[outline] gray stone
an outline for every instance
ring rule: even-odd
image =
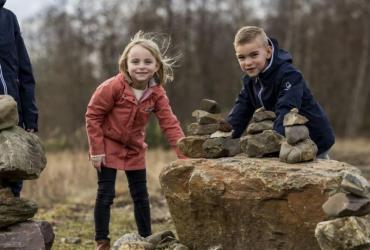
[[[356,173],[360,172],[357,168],[345,163],[332,160],[309,162],[298,164],[287,164],[279,161],[275,158],[250,158],[243,154],[237,156],[215,159],[193,159],[177,160],[162,169],[160,176],[161,187],[167,201],[180,242],[192,249],[208,249],[215,246],[219,246],[223,249],[247,249],[251,250],[274,249],[318,250],[319,246],[314,236],[314,231],[317,224],[327,218],[320,206],[328,199],[330,190],[337,188],[341,180],[340,172],[345,170]]]
[[[53,241],[54,243],[55,235],[52,226],[49,222],[45,221],[35,221],[36,224],[40,229],[44,239],[45,249],[45,250],[49,250],[52,249]]]
[[[306,139],[309,139],[309,132],[308,128],[304,125],[297,125],[295,126],[289,126],[285,127],[285,136],[288,143],[292,145],[293,144],[295,144]]]
[[[322,250],[366,250],[370,249],[370,221],[369,216],[357,217],[351,216],[328,221],[324,221],[317,224],[315,231],[315,236],[319,245]]]
[[[0,229],[16,223],[23,222],[33,217],[37,211],[38,207],[34,202],[28,201],[20,198],[14,197],[10,189],[6,188],[2,188],[0,191]]]
[[[205,154],[203,150],[203,143],[210,137],[208,136],[188,136],[179,140],[177,144],[181,152],[186,156],[192,158],[200,158],[205,156]]]
[[[192,112],[192,117],[194,117],[196,118],[196,122],[200,124],[213,124],[218,123],[221,119],[221,118],[220,114],[212,114],[206,111],[200,110],[196,110]]]
[[[302,115],[299,114],[297,109],[295,108],[294,108],[284,116],[283,124],[284,128],[285,126],[302,125],[308,122],[308,119]]]
[[[279,152],[280,150],[281,144],[284,137],[279,134],[273,130],[266,130],[259,134],[249,135],[243,136],[240,140],[240,144],[242,152],[246,153],[250,157],[262,157],[265,155]]]
[[[187,130],[190,135],[209,135],[217,131],[219,127],[218,123],[214,124],[204,124],[192,123],[188,125]]]
[[[0,249],[3,250],[44,250],[45,246],[44,239],[41,231],[38,225],[34,222],[22,222],[24,223],[19,223],[9,227],[5,229],[0,230]]]
[[[213,114],[218,114],[222,111],[221,110],[218,104],[215,100],[206,99],[202,99],[200,105],[200,110],[206,111]]]
[[[344,190],[359,196],[362,197],[368,198],[369,197],[369,193],[370,187],[369,183],[364,177],[359,175],[355,175],[351,173],[346,173],[343,177],[342,183],[341,184],[341,188]]]
[[[160,232],[156,233],[145,238],[146,240],[147,241],[155,246],[159,245],[157,244],[159,243],[168,237],[176,238],[173,232],[171,231],[162,231]]]
[[[184,245],[180,243],[175,243],[171,248],[171,250],[188,250],[189,248]]]
[[[267,111],[262,107],[258,109],[257,109],[254,113],[251,120],[253,122],[258,122],[266,120],[269,120],[274,121],[276,118],[276,116],[274,112],[272,111]]]
[[[151,244],[147,242],[143,241],[137,241],[135,242],[129,242],[123,243],[123,244],[119,246],[118,250],[153,250],[157,249]]]
[[[23,179],[34,179],[38,178],[41,172],[45,167],[46,163],[46,159],[43,147],[37,135],[28,132],[17,126],[10,129],[0,131],[0,177],[16,180]]]
[[[0,130],[1,130],[12,127],[13,126],[17,126],[19,121],[18,113],[17,108],[17,104],[13,98],[11,96],[7,95],[0,95]]]
[[[208,158],[212,158],[229,157],[234,156],[239,153],[240,153],[240,144],[239,139],[233,139],[229,137],[217,137],[215,138],[211,138],[206,140],[203,145],[203,152],[205,153],[205,157]]]
[[[210,138],[227,137],[231,137],[232,136],[232,132],[227,132],[217,131],[215,132],[210,135]]]
[[[281,146],[279,157],[281,161],[289,163],[296,163],[314,160],[316,158],[317,150],[318,150],[316,145],[312,140],[308,139],[305,140],[300,142],[293,146],[287,143],[288,142],[283,142]]]
[[[270,120],[265,120],[260,122],[254,123],[250,123],[247,128],[247,134],[255,134],[263,132],[265,130],[272,130],[273,128],[274,122]]]
[[[370,198],[362,198],[355,196],[351,194],[341,193],[337,193],[332,196],[324,203],[322,207],[325,213],[330,217],[339,217],[357,215],[355,216],[365,215],[370,212]]]
[[[226,120],[222,119],[219,122],[219,130],[223,132],[230,132],[232,131],[232,127]]]
[[[132,249],[127,247],[129,247],[130,246],[126,246],[126,248],[121,248],[121,246],[123,246],[127,243],[129,243],[134,242],[132,243],[141,242],[146,242],[145,238],[136,233],[127,233],[122,236],[117,240],[114,243],[112,247],[112,250],[127,249]],[[137,248],[140,249],[146,249],[144,248]],[[134,245],[136,245],[135,243]],[[135,249],[134,247],[133,249]]]

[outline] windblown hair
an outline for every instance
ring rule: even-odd
[[[240,28],[235,36],[234,43],[234,47],[248,43],[252,42],[253,41],[257,38],[260,37],[264,45],[267,46],[269,45],[268,40],[268,38],[265,32],[262,28],[254,26],[245,26],[241,28]]]
[[[154,77],[157,83],[163,85],[173,80],[173,68],[175,65],[178,57],[171,57],[165,56],[168,50],[170,45],[170,39],[162,39],[158,36],[153,33],[145,33],[142,31],[138,31],[131,40],[129,44],[125,48],[118,62],[119,66],[119,71],[124,74],[129,82],[133,82],[128,72],[127,64],[128,54],[135,45],[139,45],[148,50],[154,57],[159,66],[159,69],[156,73]],[[160,48],[158,44],[161,44],[161,48]]]

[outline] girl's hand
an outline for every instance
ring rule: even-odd
[[[105,155],[98,155],[96,156],[91,156],[91,159],[93,167],[97,169],[98,173],[99,172],[101,171],[101,167],[105,165],[106,164],[105,159]]]

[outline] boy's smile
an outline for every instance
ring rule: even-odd
[[[255,77],[266,68],[269,59],[271,58],[272,50],[270,46],[265,46],[262,40],[258,37],[250,42],[238,45],[235,48],[236,55],[240,66],[242,71],[246,73],[250,77]]]

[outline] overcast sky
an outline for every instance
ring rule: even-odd
[[[17,16],[20,22],[26,18],[31,16],[37,12],[43,7],[47,5],[52,4],[56,2],[56,0],[35,0],[31,1],[21,0],[7,0],[4,6],[4,7],[13,11]]]

